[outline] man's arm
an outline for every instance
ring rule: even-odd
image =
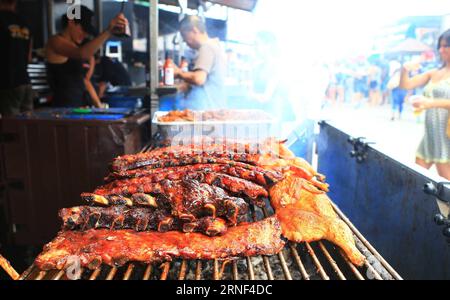
[[[175,69],[175,75],[182,79],[186,82],[193,85],[200,86],[205,84],[208,76],[212,69],[214,64],[215,55],[213,49],[208,45],[203,45],[199,50],[198,56],[195,63],[194,71],[190,72],[182,72],[177,66]]]
[[[206,83],[207,77],[208,75],[206,71],[200,70],[194,70],[196,71],[188,72],[179,72],[175,75],[182,79],[186,82],[193,85],[200,86],[204,85]]]
[[[91,97],[93,103],[95,107],[99,108],[103,107],[102,106],[101,102],[96,92],[94,87],[91,82],[91,81],[86,78],[85,77],[84,81],[86,89]]]
[[[94,72],[95,68],[95,61],[94,57],[90,57],[90,66],[88,71],[84,79],[85,86],[87,90],[90,95],[94,105],[99,108],[101,107],[101,102],[99,97],[93,85],[92,86],[91,78]]]
[[[98,84],[98,91],[99,89],[98,95],[100,99],[104,97],[107,86],[107,82],[103,81],[100,81]]]

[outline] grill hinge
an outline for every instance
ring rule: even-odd
[[[439,226],[444,226],[442,233],[447,238],[447,242],[450,243],[450,182],[441,182],[436,184],[432,182],[430,182],[424,185],[423,191],[427,194],[436,197],[436,199],[440,213],[436,214],[434,218],[435,223]]]

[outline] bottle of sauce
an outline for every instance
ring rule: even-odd
[[[168,52],[167,51],[165,62],[163,67],[164,75],[164,85],[169,86],[175,85],[174,84],[174,65],[173,61]]]

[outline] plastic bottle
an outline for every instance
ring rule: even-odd
[[[158,75],[159,85],[162,86],[164,85],[164,69],[163,62],[160,58],[158,61]]]
[[[166,53],[166,57],[163,69],[164,71],[164,85],[168,85],[169,86],[174,85],[174,64],[172,59],[169,54],[170,53]]]

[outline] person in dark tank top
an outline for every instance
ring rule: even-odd
[[[46,55],[48,79],[53,95],[53,105],[59,107],[78,107],[92,104],[99,108],[103,106],[90,80],[95,64],[94,55],[111,36],[115,32],[128,26],[128,21],[123,14],[120,14],[110,21],[108,28],[97,36],[93,23],[94,13],[85,6],[81,5],[72,6],[74,18],[69,18],[68,14],[63,14],[62,19],[63,31],[51,37],[46,46]],[[83,43],[89,36],[96,36],[89,41]]]

